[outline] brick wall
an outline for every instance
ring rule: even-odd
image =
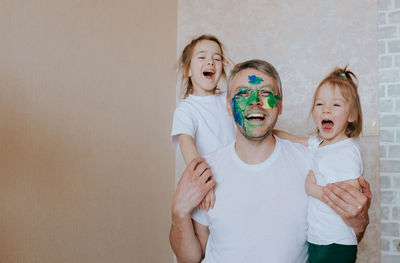
[[[381,234],[381,251],[382,263],[396,262],[400,262],[400,0],[378,0],[379,6],[379,50],[380,84],[380,162],[381,166],[380,170],[381,198],[381,221],[382,225]]]

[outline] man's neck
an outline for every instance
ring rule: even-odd
[[[237,130],[235,146],[235,150],[238,156],[241,160],[247,164],[258,164],[268,159],[275,149],[276,141],[272,134],[261,140],[257,141],[250,140],[246,138],[241,134],[239,130]]]

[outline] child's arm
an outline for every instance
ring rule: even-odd
[[[322,186],[318,185],[316,182],[316,180],[314,174],[312,170],[310,170],[308,174],[307,174],[305,186],[306,188],[306,193],[311,196],[318,199],[318,200],[322,201],[322,195],[323,191],[322,190]],[[342,181],[349,184],[355,187],[355,188],[360,189],[360,185],[359,184],[358,179],[353,179],[344,181]]]
[[[309,138],[305,137],[296,136],[287,132],[281,130],[273,129],[273,134],[279,137],[280,138],[292,141],[293,142],[302,144],[306,146],[308,146],[308,139]]]
[[[192,160],[195,158],[200,157],[200,155],[198,152],[196,147],[192,136],[185,134],[179,134],[178,136],[178,140],[181,152],[183,157],[186,164],[186,165]]]
[[[178,140],[181,152],[185,161],[186,165],[192,160],[195,158],[200,157],[200,155],[198,152],[196,147],[192,136],[185,134],[182,134],[178,135]],[[213,208],[215,203],[215,196],[214,191],[212,188],[206,195],[204,199],[202,201],[200,205],[200,206],[203,210],[208,211],[209,208]]]

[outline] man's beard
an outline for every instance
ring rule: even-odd
[[[250,136],[246,134],[246,132],[238,127],[240,131],[244,137],[251,141],[261,141],[268,137],[271,134],[276,122],[276,121],[273,123],[272,123],[269,125],[264,133],[258,136]]]

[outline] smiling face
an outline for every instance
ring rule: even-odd
[[[273,78],[254,69],[246,69],[238,72],[233,81],[227,105],[229,114],[233,116],[238,128],[242,135],[251,140],[261,140],[270,135],[279,115],[281,111],[281,101],[276,82]]]
[[[201,96],[205,96],[214,94],[218,83],[222,75],[222,52],[220,46],[216,42],[209,40],[200,40],[196,45],[193,52],[188,72],[188,76],[191,80],[193,85],[193,95]]]
[[[318,129],[320,135],[324,140],[323,144],[328,144],[336,142],[348,138],[345,133],[348,123],[352,121],[350,114],[349,104],[342,95],[338,87],[331,87],[330,83],[325,83],[327,84],[322,85],[317,92],[312,112],[314,120]]]

